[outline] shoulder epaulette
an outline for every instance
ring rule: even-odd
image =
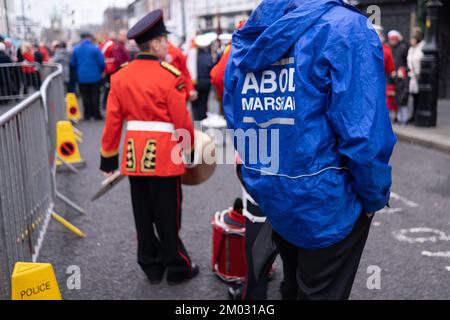
[[[179,77],[181,75],[181,71],[180,71],[172,65],[164,61],[161,61],[160,64],[161,66],[173,74],[177,77]]]

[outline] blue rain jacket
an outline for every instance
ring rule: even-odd
[[[75,48],[70,61],[70,66],[76,68],[77,72],[77,78],[79,83],[86,84],[90,84],[95,83],[100,81],[102,77],[102,73],[105,68],[105,62],[104,57],[100,49],[93,43],[89,40],[82,40],[80,44],[77,46]]]
[[[224,110],[229,127],[235,129],[235,146],[244,162],[242,171],[245,187],[272,223],[274,230],[288,241],[301,248],[312,249],[327,247],[344,239],[351,231],[361,212],[374,212],[383,208],[389,201],[391,182],[391,169],[389,162],[396,140],[391,127],[386,104],[382,46],[376,33],[361,13],[341,0],[264,0],[253,13],[242,29],[233,34],[233,45],[225,76]]]

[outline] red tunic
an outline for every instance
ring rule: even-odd
[[[169,41],[168,54],[166,61],[172,65],[180,71],[184,76],[186,80],[186,87],[187,97],[189,97],[189,93],[193,90],[194,90],[194,86],[192,82],[191,76],[187,67],[187,58],[180,49],[175,46],[170,42]]]
[[[389,79],[392,72],[394,72],[396,68],[394,62],[391,48],[385,43],[383,43],[384,63],[384,67],[387,78]],[[388,108],[390,110],[397,110],[397,106],[395,102],[395,88],[394,84],[390,83],[387,83],[386,91],[386,95]]]
[[[35,61],[33,52],[26,52],[22,55],[24,59],[24,61],[25,61],[29,63],[34,63]],[[36,70],[35,66],[33,65],[29,65],[27,66],[23,66],[22,69],[23,72],[28,74],[30,73],[34,73]]]
[[[127,130],[123,148],[121,174],[131,176],[158,176],[163,177],[184,175],[185,167],[181,157],[182,150],[176,139],[172,138],[173,129],[184,129],[189,133],[190,145],[192,147],[194,135],[192,120],[186,105],[185,79],[181,72],[153,56],[140,53],[135,60],[115,73],[111,78],[111,87],[107,102],[107,110],[106,121],[102,139],[102,156],[101,171],[110,172],[118,168],[118,154],[123,122],[127,120]]]
[[[221,58],[218,63],[214,66],[210,73],[211,81],[212,85],[215,87],[220,98],[222,99],[224,91],[224,77],[227,64],[231,49],[231,45],[228,45],[225,49],[223,54]]]
[[[44,46],[40,46],[39,48],[39,52],[40,52],[43,58],[43,62],[45,63],[49,61],[49,53],[46,47]]]
[[[109,75],[113,74],[117,69],[116,60],[114,54],[115,43],[114,40],[110,39],[101,44],[100,47],[99,47],[103,54],[105,59],[105,72],[108,76]]]

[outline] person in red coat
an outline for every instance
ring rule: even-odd
[[[45,43],[46,42],[41,42],[39,46],[39,52],[41,53],[42,57],[42,59],[43,63],[47,63],[49,61],[50,57],[50,55]]]
[[[101,144],[101,161],[100,168],[109,177],[119,166],[119,146],[124,120],[127,125],[122,157],[121,174],[129,177],[131,189],[131,196],[138,238],[138,263],[152,284],[160,283],[166,271],[168,284],[173,285],[195,277],[199,272],[199,268],[191,260],[179,236],[181,225],[181,203],[182,197],[181,176],[186,172],[182,157],[183,151],[192,155],[194,134],[192,120],[186,105],[186,81],[182,73],[164,60],[168,49],[167,31],[164,24],[161,10],[156,10],[147,15],[128,31],[128,38],[135,40],[141,51],[134,60],[112,75],[111,86],[107,102],[106,121]],[[177,137],[178,130],[184,130],[183,142],[178,144]]]
[[[168,53],[166,57],[166,61],[178,69],[184,76],[186,80],[186,88],[187,96],[189,101],[195,101],[198,97],[198,92],[196,91],[192,81],[190,73],[187,67],[187,58],[180,49],[176,47],[173,43],[169,42]]]
[[[23,78],[24,94],[28,94],[28,90],[30,86],[34,86],[35,90],[39,90],[39,85],[38,78],[37,69],[35,65],[35,59],[34,52],[33,48],[31,44],[26,41],[22,46],[21,51],[23,60],[25,64],[22,68]]]
[[[231,44],[230,44],[225,47],[225,48],[224,52],[218,63],[214,66],[210,73],[211,81],[212,85],[214,86],[216,90],[220,100],[222,100],[224,91],[224,78],[226,67],[230,53],[231,49]]]
[[[121,66],[130,61],[130,55],[128,49],[126,48],[127,36],[127,32],[125,29],[121,29],[123,30],[120,30],[112,52],[115,62],[115,70],[118,70]]]
[[[103,82],[103,93],[102,108],[106,110],[107,98],[109,93],[110,87],[110,77],[118,68],[114,54],[114,49],[117,36],[115,32],[111,32],[108,38],[104,42],[100,44],[99,48],[104,56],[105,62],[105,66]]]
[[[391,47],[386,43],[384,34],[382,26],[375,25],[374,27],[377,32],[379,36],[383,46],[384,60],[384,68],[386,76],[386,94],[387,104],[390,114],[391,120],[395,120],[396,116],[396,112],[398,107],[395,101],[395,87],[394,80],[396,67],[394,61]]]

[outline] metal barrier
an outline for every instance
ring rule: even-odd
[[[0,117],[0,299],[9,298],[10,294],[11,275],[16,261],[36,261],[47,227],[50,218],[54,208],[55,200],[59,195],[56,190],[55,177],[55,167],[56,123],[64,118],[64,90],[62,76],[62,67],[58,65],[45,65],[41,71],[48,74],[39,91],[33,94]]]
[[[42,78],[44,78],[43,70],[45,67],[37,63],[21,62],[23,63],[10,63],[0,64],[0,102],[13,101],[18,99],[22,99],[39,90],[42,84]]]

